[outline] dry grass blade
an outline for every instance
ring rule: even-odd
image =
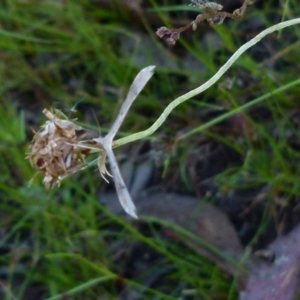
[[[126,115],[135,99],[145,86],[154,73],[155,66],[149,66],[141,70],[135,78],[130,88],[126,98],[121,107],[118,115],[107,136],[113,139],[120,127],[124,120]]]
[[[136,209],[122,177],[121,173],[118,166],[117,161],[112,150],[113,143],[113,139],[123,122],[127,113],[135,99],[145,86],[154,73],[155,66],[150,66],[141,70],[136,77],[133,82],[131,86],[127,96],[121,107],[118,115],[108,134],[103,138],[100,137],[93,140],[103,147],[108,157],[111,168],[111,170],[114,180],[117,194],[120,202],[125,211],[130,215],[135,218],[137,218]]]

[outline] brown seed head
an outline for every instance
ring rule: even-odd
[[[27,157],[33,166],[39,170],[44,176],[43,182],[47,191],[56,184],[59,185],[61,180],[65,177],[85,167],[84,157],[91,151],[80,146],[79,145],[79,141],[75,131],[81,130],[81,127],[76,124],[71,120],[63,119],[59,118],[63,115],[58,109],[52,112],[44,108],[43,113],[49,120],[41,127],[39,131],[35,133],[30,149],[31,151]]]

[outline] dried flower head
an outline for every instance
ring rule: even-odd
[[[39,131],[35,133],[30,149],[31,151],[27,157],[33,166],[39,170],[44,176],[43,182],[47,191],[56,184],[59,185],[61,180],[65,177],[85,167],[86,165],[84,159],[86,155],[92,150],[81,147],[76,132],[82,129],[79,125],[75,124],[73,120],[62,119],[63,114],[58,110],[51,112],[44,108],[43,113],[49,120],[41,127]]]
[[[98,167],[101,175],[106,181],[105,174],[113,177],[116,189],[121,205],[128,214],[137,219],[136,209],[121,174],[115,157],[113,151],[113,141],[130,107],[138,95],[152,76],[154,72],[155,66],[150,66],[141,70],[133,81],[127,96],[120,109],[119,113],[107,135],[105,137],[101,137],[85,140],[76,133],[83,128],[75,124],[74,120],[69,120],[58,110],[50,111],[44,108],[43,112],[48,120],[35,135],[30,147],[31,151],[27,157],[33,166],[40,170],[37,174],[41,173],[44,174],[43,182],[47,190],[60,183],[63,178],[80,170],[86,167],[85,157],[92,152],[98,152]],[[110,164],[112,175],[109,174],[105,164],[107,156]]]

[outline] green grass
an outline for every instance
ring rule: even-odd
[[[114,119],[134,77],[142,67],[157,63],[156,74],[134,104],[122,128],[121,137],[148,128],[172,100],[210,78],[242,43],[249,38],[243,26],[247,20],[256,17],[264,21],[262,27],[248,34],[257,33],[283,19],[287,20],[299,15],[299,9],[290,1],[283,1],[284,15],[280,13],[283,7],[272,5],[273,1],[265,1],[263,8],[252,5],[243,20],[227,22],[213,30],[222,43],[220,47],[207,49],[202,43],[201,25],[192,36],[183,33],[176,47],[183,53],[189,53],[195,68],[186,65],[183,56],[167,49],[154,33],[156,28],[150,25],[137,27],[125,11],[121,9],[106,10],[88,1],[28,1],[6,0],[0,8],[0,152],[0,221],[1,269],[6,278],[1,281],[0,288],[5,291],[4,299],[24,299],[27,287],[38,286],[43,291],[45,299],[63,299],[65,293],[72,299],[116,299],[121,291],[127,288],[134,293],[142,293],[144,299],[230,299],[237,299],[236,280],[227,277],[213,264],[183,244],[161,236],[155,225],[149,226],[147,235],[139,227],[112,214],[98,203],[98,188],[105,184],[93,167],[66,179],[60,188],[52,190],[47,196],[38,177],[29,188],[28,183],[35,173],[25,158],[32,135],[31,128],[37,129],[44,121],[42,114],[36,114],[45,107],[59,108],[71,115],[70,110],[80,102],[76,117],[106,131]],[[268,185],[273,199],[283,198],[284,205],[297,202],[300,194],[299,177],[299,149],[291,144],[287,133],[292,133],[294,139],[299,139],[299,129],[290,116],[299,110],[299,63],[298,50],[300,27],[292,27],[269,38],[273,49],[265,48],[257,54],[250,51],[243,55],[223,79],[233,79],[235,83],[231,90],[222,90],[216,86],[175,109],[161,130],[156,133],[155,137],[165,134],[175,139],[174,150],[166,160],[164,176],[175,166],[179,171],[182,185],[188,190],[193,189],[187,174],[186,157],[190,148],[198,147],[199,133],[236,150],[243,158],[243,164],[219,174],[217,180],[220,190],[228,192],[250,186]],[[126,249],[143,245],[157,261],[152,269],[143,269],[132,277],[123,272],[129,269],[132,262],[126,255]],[[172,11],[178,19],[187,17],[186,10],[180,11],[173,1],[152,1],[148,12],[155,12],[162,18],[161,25],[170,24]],[[248,124],[244,132],[222,132],[220,122],[228,121],[237,112]],[[199,111],[211,108],[218,116],[203,122],[199,116]],[[258,239],[270,217],[271,208],[263,216],[260,227],[252,242]],[[150,288],[146,283],[153,277],[160,278],[162,283]],[[261,64],[270,57],[271,52],[275,64]],[[267,206],[273,208],[277,203],[273,200]],[[132,48],[126,52],[126,42]],[[88,114],[91,119],[83,120]]]

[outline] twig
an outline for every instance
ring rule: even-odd
[[[198,15],[195,20],[188,24],[182,27],[175,29],[170,29],[164,26],[159,28],[155,33],[161,38],[166,38],[166,42],[171,45],[175,45],[177,40],[178,40],[181,33],[191,28],[194,30],[196,30],[198,24],[206,20],[212,25],[221,24],[225,18],[229,18],[237,20],[237,19],[241,19],[244,15],[246,11],[247,6],[252,4],[255,2],[252,0],[245,0],[240,8],[235,10],[233,13],[223,12],[221,10],[223,6],[213,2],[209,2],[206,0],[194,0],[191,5],[197,7],[204,12],[202,14]]]

